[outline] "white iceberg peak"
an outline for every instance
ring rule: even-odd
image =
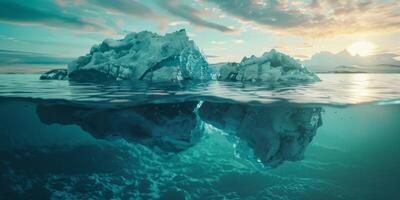
[[[69,76],[71,80],[84,81],[119,80],[139,80],[162,81],[173,81],[185,79],[207,80],[211,78],[210,71],[206,60],[193,41],[189,39],[184,29],[176,32],[166,34],[163,36],[148,31],[144,31],[137,33],[131,33],[121,40],[107,39],[98,45],[94,45],[91,49],[89,54],[81,57],[71,63],[68,67]]]

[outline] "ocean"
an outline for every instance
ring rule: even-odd
[[[202,82],[185,81],[174,83],[120,82],[97,84],[50,80],[39,80],[38,74],[0,74],[0,199],[283,199],[399,199],[398,182],[400,175],[400,74],[318,74],[322,81],[308,84],[293,83],[284,85],[269,85],[256,83]]]

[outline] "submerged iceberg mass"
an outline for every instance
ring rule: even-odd
[[[178,153],[193,147],[205,139],[204,136],[215,133],[222,133],[233,147],[235,156],[256,163],[261,163],[265,166],[275,167],[286,161],[302,160],[305,150],[315,135],[318,128],[322,125],[321,108],[317,107],[252,105],[228,102],[196,101],[154,104],[146,104],[124,107],[96,107],[53,101],[55,102],[38,102],[36,113],[42,123],[49,125],[53,124],[76,125],[97,139],[113,140],[119,138],[131,143],[141,144],[160,153]]]
[[[235,149],[235,154],[239,157],[260,162],[267,166],[275,167],[287,160],[294,161],[303,159],[305,149],[315,135],[317,130],[322,124],[322,119],[321,114],[323,110],[319,107],[288,107],[284,106],[268,107],[229,103],[218,103],[204,102],[199,111],[199,115],[204,122],[213,126],[225,132],[230,139],[234,135],[233,141]]]
[[[208,67],[207,61],[193,41],[189,39],[184,29],[161,36],[155,33],[144,31],[137,33],[131,33],[121,40],[106,39],[101,44],[93,46],[89,54],[80,57],[68,65],[68,69],[69,79],[75,81],[102,81],[125,80],[171,81],[175,81],[188,79],[195,80],[209,80],[211,77],[211,71]]]
[[[312,82],[320,80],[316,74],[310,71],[297,61],[293,58],[285,54],[276,51],[273,48],[270,52],[266,52],[260,57],[251,56],[250,58],[244,57],[240,63],[227,63],[221,66],[218,74],[216,79],[223,81],[232,81],[253,82],[284,83],[293,81],[296,82],[300,81],[303,82]]]
[[[50,103],[38,105],[36,111],[41,121],[46,124],[63,124],[65,125],[74,124],[79,126],[94,137],[100,139],[109,139],[122,138],[129,142],[136,142],[151,147],[155,147],[167,152],[178,152],[186,149],[192,146],[198,142],[202,136],[202,123],[199,122],[194,111],[197,106],[198,102],[185,102],[181,103],[147,104],[120,109],[80,107],[72,105],[54,103]]]

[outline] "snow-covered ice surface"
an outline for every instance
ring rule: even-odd
[[[397,184],[400,177],[399,143],[400,93],[399,86],[393,83],[400,81],[400,76],[392,74],[352,74],[332,75],[320,75],[321,81],[304,84],[285,85],[273,85],[257,82],[227,82],[223,81],[197,82],[190,81],[149,83],[143,81],[115,82],[101,84],[54,80],[39,80],[39,75],[0,75],[0,199],[328,199],[399,199]]]
[[[310,71],[305,67],[293,58],[289,56],[279,52],[273,49],[269,52],[265,52],[262,56],[258,57],[252,56],[250,58],[244,57],[240,63],[227,63],[220,67],[219,73],[216,78],[223,81],[262,82],[267,82],[273,84],[279,82],[283,83],[292,82],[314,82],[320,80],[317,75]]]
[[[160,81],[175,81],[187,79],[200,80],[209,80],[211,77],[207,61],[193,41],[188,38],[185,30],[169,33],[163,36],[147,31],[129,34],[124,38],[120,40],[107,39],[98,45],[94,45],[88,54],[80,57],[68,65],[68,72],[71,80],[80,81],[99,81],[122,80],[137,80]]]

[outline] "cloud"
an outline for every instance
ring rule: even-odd
[[[73,0],[75,1],[68,0],[54,0],[58,6],[65,8],[69,7],[73,9],[80,9],[84,8],[85,11],[90,12],[96,14],[103,13],[104,11],[108,14],[117,15],[121,15],[138,18],[142,20],[153,20],[159,23],[160,30],[164,30],[168,27],[167,19],[157,13],[150,7],[136,0]],[[121,25],[116,22],[112,20],[108,20],[112,27],[119,30],[116,32],[125,32],[121,30]],[[98,17],[106,21],[107,17],[99,15]]]
[[[105,9],[111,12],[122,14],[129,16],[131,16],[143,18],[161,18],[155,13],[154,13],[152,9],[146,6],[145,5],[134,0],[86,0],[87,2],[93,4],[91,5],[96,5]]]
[[[263,1],[253,1],[231,0],[208,0],[218,5],[222,10],[234,15],[244,20],[251,20],[261,24],[267,25],[273,27],[287,27],[294,26],[300,23],[304,23],[307,19],[302,13],[296,10],[288,10],[284,9],[284,5],[279,1],[275,0]]]
[[[306,55],[301,54],[297,54],[292,56],[294,57],[294,58],[302,60],[308,59],[311,57]]]
[[[215,55],[205,55],[206,58],[217,58],[221,56]]]
[[[180,2],[180,0],[155,0],[156,4],[171,15],[184,19],[186,21],[172,22],[168,23],[168,18],[162,15],[157,11],[151,7],[137,0],[76,0],[52,0],[56,5],[63,9],[70,8],[71,11],[78,12],[83,10],[88,11],[102,11],[95,8],[99,8],[108,12],[108,13],[129,16],[146,20],[154,20],[160,23],[160,28],[164,30],[168,26],[175,26],[189,23],[201,27],[205,27],[224,32],[235,32],[233,28],[222,25],[206,20],[201,16],[203,12]],[[13,23],[26,24],[38,24],[56,27],[87,28],[94,30],[104,28],[98,24],[105,24],[103,23],[91,23],[85,20],[63,13],[54,14],[44,10],[40,10],[27,7],[9,2],[1,7],[13,7],[10,9],[2,8],[0,11],[12,10],[12,12],[5,12],[5,14],[0,14],[0,20]],[[19,13],[19,11],[26,13],[31,13],[21,19],[16,13]],[[104,18],[104,16],[99,16],[98,20]]]
[[[394,32],[399,31],[400,23],[400,5],[397,1],[357,0],[313,0],[309,3],[298,1],[258,0],[245,1],[239,0],[206,0],[215,4],[223,11],[237,18],[239,22],[245,25],[253,25],[260,29],[281,34],[291,34],[300,35],[306,37],[320,37],[344,34],[349,34],[371,32]]]
[[[0,65],[15,64],[66,64],[73,60],[73,58],[63,58],[50,55],[30,52],[21,51],[5,50],[1,50],[0,48]]]
[[[232,32],[235,31],[231,28],[215,23],[206,20],[201,17],[201,12],[198,10],[187,5],[181,3],[177,0],[156,0],[157,5],[168,12],[168,13],[186,20],[187,21],[176,21],[168,23],[166,22],[168,21],[166,17],[161,15],[152,8],[138,1],[134,0],[85,0],[76,1],[56,0],[57,4],[62,7],[69,6],[74,6],[83,5],[87,7],[94,6],[99,7],[105,10],[114,14],[120,14],[134,17],[143,19],[154,20],[159,22],[162,29],[164,29],[168,26],[175,26],[187,24],[193,24],[197,26],[210,28],[224,32]]]
[[[164,9],[165,9],[171,14],[189,21],[191,23],[198,26],[205,27],[224,32],[234,32],[234,29],[230,28],[226,26],[215,23],[205,20],[200,17],[200,11],[194,8],[187,5],[181,3],[175,0],[170,1],[166,0],[158,0],[158,5]]]
[[[234,39],[236,40],[231,41],[236,44],[240,44],[244,43],[244,40],[238,39]]]
[[[285,51],[290,50],[300,50],[309,49],[314,47],[313,45],[308,43],[292,44],[282,44],[284,43],[277,45],[273,47],[273,48]]]
[[[103,26],[66,13],[58,13],[52,12],[48,10],[43,10],[25,6],[17,3],[11,2],[0,2],[0,21],[8,23],[34,25],[41,25],[50,27],[61,28],[66,28],[83,31],[100,31],[107,30],[107,28]]]
[[[238,39],[231,39],[233,40],[221,41],[211,41],[211,44],[216,45],[225,45],[231,43],[236,44],[240,44],[244,43],[244,40]]]
[[[4,35],[0,35],[0,42],[1,40],[6,41],[10,41],[16,43],[25,44],[29,44],[29,42],[17,39],[17,38]]]
[[[187,21],[174,21],[172,22],[171,23],[170,21],[169,26],[173,26],[186,25],[191,24]]]
[[[223,45],[229,43],[226,41],[211,41],[211,44],[218,45]]]

